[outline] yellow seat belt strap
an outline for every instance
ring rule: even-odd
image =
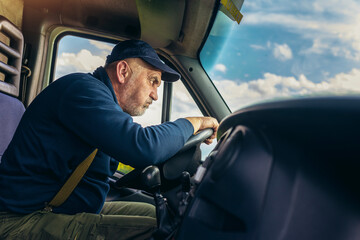
[[[92,162],[98,150],[99,149],[95,149],[86,159],[79,164],[62,187],[52,200],[46,206],[44,210],[51,211],[52,211],[52,207],[57,207],[64,203],[66,200],[70,195],[78,184],[88,169]]]

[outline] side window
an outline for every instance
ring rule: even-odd
[[[171,121],[175,120],[179,118],[197,116],[203,116],[203,115],[192,97],[182,82],[180,80],[173,83],[171,111],[170,118]],[[215,140],[211,145],[207,145],[203,143],[200,146],[202,153],[202,159],[203,161],[206,157],[216,145],[217,141]]]
[[[172,95],[170,120],[172,121],[178,119],[178,118],[196,116],[203,116],[203,115],[196,104],[194,100],[182,82],[182,81],[179,80],[173,83],[173,90]]]
[[[54,69],[54,77],[53,81],[67,74],[78,72],[91,73],[100,66],[104,66],[107,54],[108,56],[115,44],[107,42],[71,35],[67,35],[59,40],[58,45]],[[152,104],[150,108],[145,112],[144,116],[134,117],[134,121],[144,126],[159,124],[161,123],[161,116],[163,96],[163,83],[158,90],[158,100]]]

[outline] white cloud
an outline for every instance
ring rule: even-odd
[[[181,81],[178,81],[173,83],[173,94],[172,105],[171,116],[171,120],[175,120],[182,117],[197,116],[201,116],[203,115],[196,104],[192,97]]]
[[[293,77],[285,77],[270,73],[265,73],[263,78],[247,82],[239,83],[229,80],[218,80],[213,82],[229,105],[231,109],[236,110],[247,105],[267,99],[280,98],[287,98],[296,95],[310,95],[343,94],[360,93],[360,69],[353,69],[347,73],[340,73],[325,81],[315,83],[307,79],[305,75],[301,75],[297,78]]]
[[[314,38],[312,47],[311,48],[300,51],[300,54],[316,53],[319,54],[323,53],[325,50],[330,48],[328,44],[322,42],[322,40],[318,38]]]
[[[357,10],[360,5],[358,0],[343,0],[340,5],[339,0],[307,0],[299,1],[277,0],[254,0],[252,1],[245,1],[243,9],[249,9],[253,11],[253,12],[266,10],[266,13],[273,12],[282,12],[292,10],[299,10],[302,12],[321,13],[325,12],[330,13],[334,13],[344,15],[353,15],[358,13]]]
[[[264,50],[267,48],[261,45],[251,44],[250,47],[256,50]]]
[[[61,66],[65,66],[69,65],[73,66],[79,71],[89,71],[93,70],[97,67],[103,65],[105,61],[105,59],[99,56],[93,55],[92,54],[89,50],[83,49],[79,52],[75,54],[73,53],[62,53],[60,57],[58,59],[58,65]]]
[[[349,0],[340,2],[335,0],[298,1],[292,2],[286,1],[286,4],[280,0],[276,3],[259,0],[254,4],[248,5],[252,12],[247,13],[242,24],[267,25],[277,25],[282,26],[291,32],[298,34],[305,39],[309,39],[313,41],[313,46],[309,49],[301,51],[305,54],[310,53],[322,53],[327,52],[337,56],[341,56],[350,59],[360,61],[360,31],[359,27],[360,23],[360,2],[353,0]],[[301,13],[293,14],[294,9],[302,9]],[[335,46],[339,46],[339,42],[341,43],[340,48]]]
[[[225,65],[223,64],[217,64],[214,66],[214,70],[219,71],[225,73],[227,69]]]
[[[63,53],[57,58],[56,69],[57,74],[56,78],[73,72],[90,72],[94,71],[97,67],[104,65],[105,61],[105,58],[98,56],[92,54],[89,50],[83,49],[76,53]]]
[[[330,79],[329,81],[332,87],[337,88],[340,93],[343,92],[360,92],[360,69],[356,69],[354,68],[348,73],[340,73],[335,76],[335,77]]]
[[[269,41],[268,40],[265,46],[261,45],[251,44],[250,47],[256,50],[265,50],[272,49],[273,55],[275,58],[281,61],[284,61],[292,59],[293,57],[292,51],[290,47],[285,43],[283,44],[273,43]]]
[[[275,58],[281,61],[284,61],[292,59],[292,51],[290,47],[286,44],[281,44],[283,45],[277,44],[275,43],[274,45],[273,54]]]
[[[103,42],[101,42],[94,40],[89,40],[90,44],[91,44],[99,49],[104,50],[106,50],[111,51],[114,46],[114,44],[107,43]]]

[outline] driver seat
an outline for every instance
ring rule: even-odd
[[[1,135],[0,142],[0,163],[3,153],[4,153],[12,138],[18,125],[23,114],[25,110],[23,104],[17,99],[13,97],[7,95],[3,93],[0,93],[0,131]]]
[[[0,40],[1,59],[0,70],[1,75],[0,78],[0,163],[3,154],[10,142],[25,110],[24,106],[21,101],[16,98],[19,97],[21,67],[22,63],[23,44],[24,42],[22,32],[6,18],[0,15],[0,33],[1,31]]]

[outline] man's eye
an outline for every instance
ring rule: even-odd
[[[156,79],[150,79],[151,86],[152,85],[154,85],[156,83]]]

